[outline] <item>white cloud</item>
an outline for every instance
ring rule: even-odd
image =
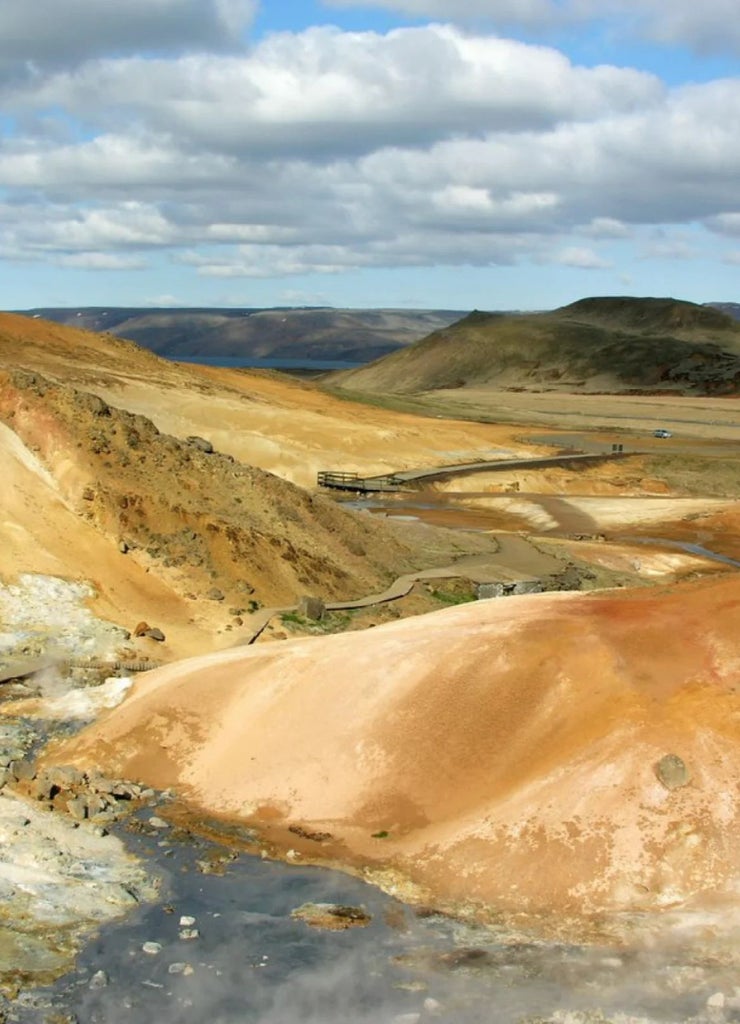
[[[661,43],[685,45],[699,52],[711,52],[740,53],[740,22],[736,0],[703,0],[702,4],[691,0],[672,0],[668,3],[663,0],[606,0],[606,11],[622,16],[631,16],[634,31]],[[604,0],[588,0],[588,5],[596,15],[604,11]]]
[[[139,257],[124,256],[108,252],[91,252],[86,252],[59,255],[55,260],[57,264],[64,267],[91,270],[121,270],[144,269],[147,265],[145,260]]]
[[[217,152],[244,156],[353,154],[372,151],[385,145],[427,145],[451,133],[537,130],[563,120],[588,121],[612,113],[638,110],[657,101],[664,89],[655,76],[634,70],[605,66],[590,69],[575,67],[558,51],[488,36],[470,36],[446,25],[388,32],[344,33],[332,28],[314,28],[300,34],[285,33],[270,37],[245,56],[192,55],[176,60],[134,58],[93,62],[35,81],[6,98],[6,106],[18,115],[55,105],[111,133],[123,125],[144,124],[149,132]]]
[[[597,239],[615,239],[628,238],[631,233],[630,228],[621,221],[614,218],[601,216],[602,217],[594,217],[589,224],[580,229],[582,234]]]
[[[325,6],[336,8],[380,8],[411,17],[441,19],[454,23],[484,22],[502,28],[516,28],[540,31],[591,21],[609,21],[611,31],[623,35],[641,36],[663,44],[687,46],[699,52],[740,53],[740,23],[736,0],[705,0],[700,5],[693,0],[324,0]]]
[[[575,247],[567,247],[555,254],[552,262],[567,266],[582,269],[607,269],[612,265],[590,248],[573,246]]]
[[[163,249],[192,274],[221,278],[344,272],[352,268],[561,262],[582,269],[605,268],[613,254],[590,248],[589,241],[638,243],[643,226],[701,223],[716,234],[738,236],[737,183],[740,178],[740,84],[733,79],[669,90],[653,76],[623,68],[577,68],[555,50],[440,26],[376,34],[320,29],[271,37],[247,52],[91,60],[78,67],[39,73],[29,82],[5,87],[3,108],[18,118],[18,132],[0,142],[0,186],[7,194],[0,206],[0,248],[7,257],[91,265],[136,269],[152,249]],[[170,9],[186,0],[161,0]],[[212,14],[227,8],[207,3]]]
[[[706,223],[710,230],[722,235],[733,236],[740,236],[740,212],[722,212],[716,216],[708,219]]]

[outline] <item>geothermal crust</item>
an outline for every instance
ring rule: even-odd
[[[169,665],[140,677],[123,703],[49,757],[175,791],[202,812],[332,837],[333,858],[395,871],[427,894],[454,904],[475,902],[502,909],[575,913],[660,908],[735,889],[738,879],[740,736],[736,627],[740,603],[740,582],[726,577],[647,591],[546,594],[477,602],[357,633],[299,640],[263,648],[236,648]]]

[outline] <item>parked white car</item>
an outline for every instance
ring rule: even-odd
[[[672,436],[672,432],[666,429],[661,428],[657,429],[653,432],[653,436],[657,438],[669,438]]]

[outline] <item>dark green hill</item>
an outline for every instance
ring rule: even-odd
[[[406,393],[453,388],[476,387],[607,391],[638,390],[675,390],[701,394],[732,394],[740,390],[740,324],[717,309],[672,299],[613,297],[584,299],[551,312],[519,315],[474,312],[458,322],[365,367],[331,375],[332,384],[356,391]]]

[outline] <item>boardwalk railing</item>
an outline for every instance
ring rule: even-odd
[[[372,492],[398,489],[404,483],[391,474],[365,478],[356,473],[348,472],[322,471],[317,474],[317,482],[319,486],[349,491],[366,492]]]
[[[561,465],[573,462],[585,462],[625,458],[634,453],[624,451],[621,443],[612,445],[612,452],[561,452],[550,456],[500,460],[442,466],[412,470],[404,470],[382,475],[362,477],[356,472],[322,471],[317,474],[317,482],[319,486],[349,491],[370,493],[375,492],[413,490],[413,484],[427,480],[474,472],[487,472]]]
[[[341,488],[357,483],[362,482],[358,473],[346,472],[320,471],[317,476],[318,486]]]

